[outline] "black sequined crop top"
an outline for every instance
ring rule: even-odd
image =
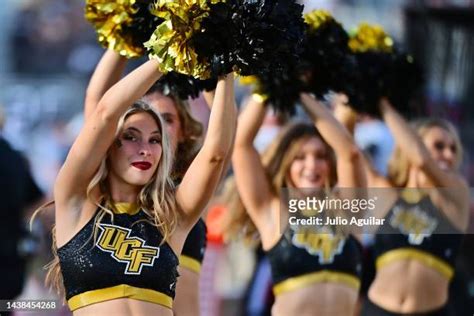
[[[429,196],[426,196],[419,201],[415,203],[408,202],[402,198],[398,199],[386,216],[386,224],[380,228],[375,237],[374,249],[376,258],[376,267],[379,269],[392,262],[401,259],[413,259],[437,271],[448,279],[451,279],[454,273],[455,259],[459,250],[463,236],[461,232],[451,224],[447,218],[433,205]]]
[[[69,241],[57,250],[66,293],[66,297],[69,306],[72,311],[88,305],[119,298],[128,298],[146,301],[172,308],[178,274],[177,270],[178,258],[167,243],[160,244],[162,240],[162,236],[158,229],[149,222],[143,221],[136,221],[147,219],[147,215],[140,209],[131,214],[114,214],[113,223],[110,215],[106,214],[101,220],[97,228],[97,236],[94,241],[93,232],[95,220],[99,212]]]
[[[357,240],[351,235],[345,237],[332,234],[328,232],[321,233],[317,233],[313,230],[306,230],[299,227],[297,233],[289,226],[276,245],[267,252],[267,256],[270,262],[274,286],[273,290],[276,295],[306,286],[307,284],[321,282],[336,282],[343,283],[358,290],[360,286],[361,268],[361,246]]]
[[[207,244],[207,230],[205,222],[200,218],[188,235],[185,241],[182,252],[179,259],[180,263],[180,266],[188,269],[197,273],[200,273],[201,266],[204,256],[205,251]]]

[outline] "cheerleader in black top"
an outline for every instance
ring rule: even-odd
[[[393,134],[397,145],[389,165],[389,174],[388,179],[383,178],[367,167],[369,187],[386,188],[405,188],[401,193],[394,190],[383,191],[387,208],[380,210],[380,217],[385,217],[386,223],[376,236],[374,247],[376,259],[376,277],[369,289],[367,302],[364,308],[363,315],[446,315],[445,307],[448,299],[448,287],[454,272],[454,263],[461,241],[463,232],[467,229],[468,217],[469,191],[466,182],[457,171],[462,155],[462,148],[457,133],[452,125],[446,121],[438,119],[427,119],[410,126],[392,106],[387,100],[383,99],[380,105],[382,116]]]
[[[138,315],[171,315],[177,274],[178,258],[188,234],[199,219],[201,212],[213,193],[221,174],[225,158],[230,149],[234,132],[236,112],[233,99],[233,83],[232,74],[218,80],[207,136],[203,146],[190,165],[179,186],[175,187],[170,175],[173,151],[169,143],[165,126],[160,115],[144,102],[136,102],[161,76],[157,61],[150,60],[132,72],[105,92],[95,108],[87,115],[84,126],[73,145],[56,181],[54,190],[56,219],[55,243],[58,259],[50,267],[50,278],[65,286],[66,298],[75,315],[95,314]]]
[[[350,235],[331,230],[318,233],[291,226],[281,228],[280,223],[288,223],[287,212],[280,212],[280,188],[287,187],[296,190],[306,188],[330,189],[335,186],[353,188],[366,186],[365,175],[360,159],[361,154],[353,142],[352,138],[323,105],[307,94],[303,94],[301,98],[304,108],[315,124],[297,123],[291,124],[285,128],[261,158],[253,145],[253,141],[265,115],[265,105],[255,96],[240,115],[232,159],[236,182],[242,202],[260,235],[262,246],[270,260],[274,285],[275,303],[272,309],[272,315],[353,315],[360,284],[360,247],[357,241]],[[338,161],[334,160],[333,150]]]
[[[170,138],[171,147],[176,157],[173,166],[172,177],[176,184],[180,182],[200,147],[202,140],[203,126],[191,115],[188,103],[172,93],[165,94],[162,83],[156,82],[146,93],[142,99],[160,113],[164,121],[166,130]],[[199,219],[198,223],[193,227],[185,242],[182,252],[179,258],[179,273],[180,277],[176,287],[176,303],[173,308],[176,315],[195,315],[199,309],[199,283],[200,271],[206,246],[206,226],[203,220]],[[121,56],[113,50],[107,50],[96,68],[88,86],[85,105],[85,116],[87,117],[95,108],[100,99],[107,90],[120,79],[127,62],[126,58]]]

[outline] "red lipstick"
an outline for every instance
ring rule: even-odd
[[[153,165],[149,162],[144,161],[141,161],[137,162],[133,162],[131,165],[141,170],[148,170]]]

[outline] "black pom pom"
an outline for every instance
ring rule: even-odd
[[[423,85],[423,73],[419,65],[415,63],[411,57],[403,53],[397,52],[392,53],[368,51],[363,53],[356,53],[355,57],[357,61],[357,69],[351,79],[351,84],[349,84],[348,94],[351,104],[356,111],[369,114],[375,116],[379,116],[379,102],[381,97],[387,97],[396,109],[403,114],[410,115],[417,112],[415,108],[411,107],[410,101]]]
[[[304,22],[302,16],[303,6],[298,4],[293,0],[229,0],[224,3],[213,4],[208,18],[203,21],[201,32],[193,36],[192,43],[200,59],[209,61],[211,70],[211,76],[216,77],[226,74],[233,70],[244,76],[251,75],[282,69],[282,63],[289,59],[297,58],[299,54],[300,43],[303,37],[304,29]]]
[[[133,23],[130,25],[123,25],[123,34],[129,36],[134,46],[143,48],[143,52],[147,50],[143,45],[147,40],[148,41],[158,25],[164,21],[164,20],[152,14],[151,13],[153,2],[148,0],[137,0],[134,5],[134,6],[137,11],[133,16]]]
[[[347,77],[346,58],[349,53],[348,43],[349,37],[342,25],[333,19],[329,19],[316,29],[312,29],[309,25],[307,29],[300,66],[305,74],[306,81],[305,90],[314,93],[317,97],[321,97],[330,90],[339,91],[344,87],[343,82]]]
[[[357,112],[369,114],[373,116],[379,116],[378,104],[380,99],[383,95],[386,86],[385,77],[389,70],[390,66],[391,55],[388,53],[370,51],[362,53],[358,53],[354,55],[357,64],[354,68],[354,72],[351,77],[352,82],[345,87],[350,87],[346,92],[348,95],[350,104]]]
[[[268,104],[278,113],[290,114],[291,115],[295,113],[295,106],[299,98],[300,93],[302,90],[302,82],[298,79],[298,74],[296,70],[296,65],[288,65],[287,69],[283,69],[281,72],[269,71],[258,74],[259,82],[257,92],[267,97],[266,102]],[[291,66],[295,66],[291,70]]]
[[[185,100],[190,97],[194,99],[198,97],[201,91],[205,90],[210,91],[215,90],[217,85],[217,79],[213,79],[201,80],[195,78],[191,76],[184,75],[180,73],[174,72],[169,72],[161,77],[150,89],[149,92],[153,91],[157,91],[165,95],[169,95],[171,94],[177,96],[181,99]]]
[[[197,86],[198,85],[200,91],[212,91],[216,89],[217,83],[217,78],[209,78],[211,79],[202,80],[198,80]]]
[[[210,63],[211,77],[217,77],[226,74],[232,71],[233,67],[233,60],[231,55],[234,45],[233,41],[238,30],[236,30],[232,20],[232,6],[227,3],[218,3],[211,6],[211,10],[208,18],[204,19],[201,25],[201,31],[193,36],[191,40],[191,46],[194,46],[198,56],[198,61],[202,63],[206,61]]]
[[[198,80],[193,77],[174,72],[169,72],[161,77],[154,85],[153,89],[155,89],[165,95],[169,95],[170,94],[178,96],[181,99],[185,100],[189,97],[194,98],[198,97],[201,90]]]
[[[406,116],[411,116],[417,114],[420,112],[411,101],[420,93],[424,84],[424,77],[422,68],[413,58],[413,57],[404,53],[397,53],[392,58],[391,67],[386,79],[386,87],[385,94],[397,110]]]

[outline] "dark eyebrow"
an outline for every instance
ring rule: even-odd
[[[128,131],[133,131],[141,134],[141,131],[138,129],[134,127],[129,127],[125,130]]]
[[[159,114],[162,116],[165,117],[174,117],[178,116],[170,112],[164,112]]]
[[[127,131],[131,131],[136,132],[140,134],[141,134],[141,131],[138,129],[132,126],[133,127],[129,127],[125,130]],[[161,133],[160,130],[156,130],[151,133],[152,134],[159,134],[161,137]]]

